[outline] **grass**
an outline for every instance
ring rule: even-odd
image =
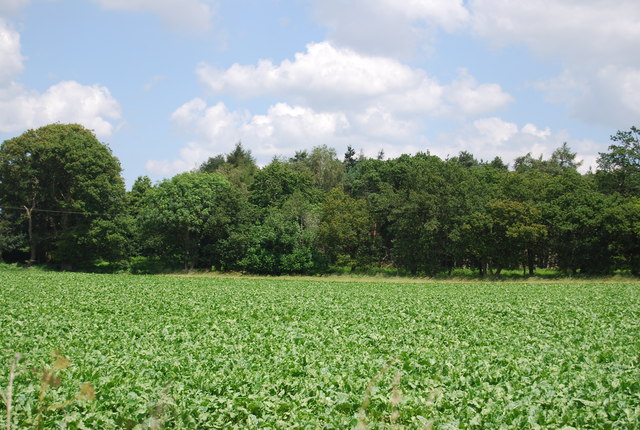
[[[640,284],[636,282],[553,281],[482,283],[376,279],[336,281],[331,278],[249,278],[101,275],[4,270],[0,271],[0,331],[1,358],[0,386],[6,395],[11,387],[11,428],[137,428],[214,429],[239,428],[392,428],[396,429],[503,428],[640,428]],[[55,367],[59,356],[69,360],[50,382],[42,395],[43,375]],[[17,353],[23,356],[11,372]],[[4,407],[0,412],[4,423],[8,415]]]

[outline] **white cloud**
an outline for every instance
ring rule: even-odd
[[[450,115],[457,116],[463,115],[472,116],[478,115],[497,110],[511,103],[513,99],[510,95],[504,92],[499,84],[479,84],[466,70],[462,70],[458,79],[451,84],[447,86],[445,92],[448,103],[445,105],[451,110]]]
[[[469,31],[498,47],[510,45],[524,46],[544,61],[560,64],[564,71],[563,75],[538,82],[538,87],[544,90],[548,99],[566,105],[571,116],[586,123],[596,122],[608,127],[625,128],[637,120],[640,104],[635,96],[639,91],[640,56],[635,55],[640,38],[640,2],[636,0],[530,0],[525,2],[513,0],[355,0],[348,2],[337,0],[311,0],[319,22],[329,29],[329,38],[334,46],[351,48],[362,53],[382,55],[396,58],[411,55],[419,44],[429,43],[439,29],[449,32]],[[478,107],[483,106],[478,96]]]
[[[489,161],[499,155],[505,163],[512,164],[515,159],[528,153],[535,157],[542,155],[545,160],[549,158],[555,149],[559,148],[566,141],[572,149],[578,153],[578,158],[585,161],[581,169],[586,170],[590,167],[595,167],[595,160],[601,147],[593,141],[572,139],[566,131],[553,132],[548,128],[540,128],[534,124],[528,123],[521,127],[515,123],[509,122],[497,117],[490,117],[476,120],[456,132],[443,134],[438,138],[437,143],[432,152],[442,157],[453,156],[464,150],[469,151],[477,158]]]
[[[606,125],[616,128],[625,128],[636,123],[640,115],[640,68],[611,66],[605,66],[596,70],[576,69],[566,69],[563,74],[551,79],[537,83],[536,87],[545,92],[547,101],[566,104],[571,115],[584,121]]]
[[[347,2],[339,0],[312,0],[318,21],[329,27],[329,39],[337,45],[349,47],[370,54],[379,54],[397,57],[411,55],[419,44],[429,40],[437,28],[453,31],[465,25],[470,16],[462,0],[354,0]]]
[[[306,105],[318,110],[364,110],[383,107],[397,114],[442,115],[475,115],[493,111],[510,103],[513,99],[496,84],[478,84],[473,77],[463,71],[459,79],[449,85],[443,85],[427,75],[424,70],[412,68],[396,60],[384,57],[363,55],[347,48],[337,48],[328,42],[308,44],[306,53],[297,53],[293,61],[286,60],[277,65],[267,60],[261,60],[256,66],[235,64],[225,71],[201,63],[197,71],[201,81],[216,93],[228,94],[242,98],[266,96],[277,96],[298,104]]]
[[[268,162],[273,156],[292,153],[300,148],[326,144],[333,147],[343,134],[349,130],[349,123],[344,113],[316,112],[309,108],[278,103],[270,107],[265,115],[252,115],[247,112],[231,111],[221,102],[209,107],[202,99],[197,98],[184,104],[172,114],[171,118],[177,127],[193,135],[194,139],[180,150],[179,159],[172,161],[149,160],[146,165],[147,170],[155,174],[169,175],[182,171],[194,169],[209,157],[222,153],[230,152],[237,141],[250,142],[251,149],[260,162]]]
[[[548,100],[566,105],[572,116],[588,123],[596,122],[609,127],[626,128],[635,122],[640,114],[640,56],[635,55],[640,39],[640,3],[636,0],[531,0],[526,2],[499,0],[471,0],[470,5],[474,32],[498,46],[513,44],[526,46],[542,58],[558,61],[563,65],[564,71],[562,75],[539,82],[537,86],[545,92]]]
[[[602,64],[638,64],[638,57],[631,54],[636,50],[640,36],[640,3],[636,0],[531,0],[526,2],[502,0],[471,0],[470,4],[473,14],[473,27],[477,33],[500,45],[524,43],[539,55],[550,56],[560,55],[562,60],[583,64],[594,63],[598,66]]]
[[[20,47],[20,35],[9,27],[7,23],[0,17],[0,89],[10,84],[16,75],[23,71],[22,57]]]
[[[121,118],[120,107],[107,88],[99,85],[86,86],[74,81],[64,81],[50,87],[43,93],[27,89],[17,81],[18,76],[23,70],[23,58],[21,52],[20,35],[9,27],[7,23],[0,18],[0,133],[17,133],[33,128],[56,122],[79,123],[92,130],[100,137],[109,137],[114,129],[112,122]]]
[[[8,97],[0,99],[0,132],[6,133],[21,132],[29,128],[33,128],[56,122],[71,123],[79,123],[92,130],[100,137],[109,137],[115,128],[109,120],[116,120],[121,117],[119,104],[111,95],[108,89],[99,85],[89,86],[82,85],[74,81],[64,81],[50,87],[46,92],[41,94],[14,86],[13,93]]]
[[[513,99],[496,84],[479,84],[467,71],[461,70],[458,78],[449,84],[441,84],[423,70],[412,68],[394,59],[361,54],[347,48],[337,48],[328,42],[308,44],[306,52],[296,54],[293,60],[286,60],[277,65],[265,59],[254,65],[234,65],[224,71],[201,63],[197,70],[199,77],[214,93],[230,95],[237,98],[251,98],[264,97],[275,100],[266,113],[260,114],[243,111],[229,111],[222,102],[209,107],[203,99],[195,99],[178,108],[172,116],[173,122],[185,132],[193,131],[196,137],[181,150],[179,160],[172,162],[149,162],[147,168],[154,173],[166,174],[194,168],[210,156],[228,152],[239,139],[250,146],[260,161],[267,162],[275,154],[291,154],[297,149],[326,144],[340,151],[348,145],[364,149],[368,156],[382,148],[392,157],[398,151],[413,151],[427,140],[421,135],[428,118],[461,120],[494,111],[509,104]]]
[[[93,0],[106,9],[132,11],[153,13],[158,16],[171,27],[189,30],[204,31],[211,29],[213,19],[215,12],[215,1],[195,0]]]
[[[275,95],[288,96],[307,103],[316,102],[327,104],[348,102],[369,97],[376,97],[394,92],[407,90],[418,85],[424,74],[389,58],[361,55],[349,49],[339,49],[326,42],[308,44],[306,53],[296,53],[294,61],[286,60],[279,65],[274,65],[270,60],[262,60],[255,66],[251,65],[245,66],[235,64],[224,72],[202,63],[197,72],[201,80],[216,92],[227,93],[242,97],[251,97],[267,95]]]

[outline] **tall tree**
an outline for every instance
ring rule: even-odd
[[[338,159],[335,150],[324,145],[313,148],[310,154],[300,161],[293,164],[296,169],[302,171],[306,172],[311,176],[313,185],[321,191],[326,192],[338,186],[342,186],[343,177],[345,170],[345,164]]]
[[[263,219],[253,225],[250,231],[250,242],[244,259],[240,261],[240,265],[243,269],[256,273],[276,274],[289,273],[302,273],[309,272],[314,266],[314,246],[318,222],[314,206],[308,200],[307,196],[298,190],[290,195],[279,205],[272,205],[266,208],[266,214]]]
[[[125,191],[119,162],[112,154],[109,148],[98,141],[92,132],[76,124],[53,124],[34,130],[30,130],[18,137],[5,141],[0,148],[0,199],[2,206],[22,209],[24,215],[21,227],[28,237],[31,261],[40,263],[54,261],[66,268],[86,265],[90,260],[97,259],[104,250],[87,243],[84,239],[98,219],[114,219],[122,213]]]
[[[353,267],[370,264],[373,256],[371,250],[374,237],[373,232],[374,222],[368,210],[366,201],[354,199],[337,188],[329,192],[321,206],[321,214],[318,232],[318,245],[329,260],[331,264],[345,265]]]
[[[552,154],[549,163],[562,169],[571,169],[576,170],[583,164],[582,161],[576,160],[577,154],[575,151],[574,153],[565,141],[561,147],[557,148]]]
[[[180,174],[162,182],[150,192],[146,198],[146,204],[141,213],[143,231],[147,239],[146,252],[181,261],[185,270],[200,266],[208,267],[219,264],[223,257],[224,250],[217,242],[228,239],[234,227],[242,218],[244,207],[241,211],[241,193],[235,189],[227,179],[218,174],[190,173]]]
[[[355,158],[356,153],[355,149],[350,145],[349,145],[344,155],[344,159],[343,162],[345,167],[345,171],[348,172],[356,165],[357,161],[356,156]]]
[[[297,170],[290,164],[274,159],[270,164],[257,172],[255,179],[250,189],[250,201],[254,204],[262,208],[281,205],[295,192],[300,192],[304,194],[309,194],[312,180],[308,172]]]
[[[609,152],[603,153],[599,153],[598,164],[599,171],[597,176],[602,190],[606,192],[618,192],[624,196],[640,196],[640,129],[636,127],[631,127],[630,131],[618,131],[611,139],[614,143],[608,147]]]
[[[238,142],[230,153],[225,156],[220,154],[214,157],[211,157],[198,167],[198,172],[205,173],[219,173],[228,178],[234,184],[246,190],[250,186],[257,171],[258,170],[255,159],[252,155],[250,150],[244,148],[241,142]]]
[[[457,162],[462,166],[468,168],[476,166],[479,164],[478,160],[471,153],[467,151],[460,151],[459,155],[450,159],[451,162]]]

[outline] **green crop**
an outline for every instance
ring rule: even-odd
[[[119,429],[124,428],[218,429],[273,428],[328,429],[371,428],[421,429],[488,428],[640,428],[640,284],[592,283],[543,284],[539,283],[439,283],[417,284],[362,282],[159,277],[4,271],[0,273],[0,385],[6,401],[9,384],[12,390],[11,428]],[[55,382],[42,394],[44,375],[49,375],[56,369]],[[12,373],[15,354],[23,355]],[[6,407],[1,408],[2,423],[6,423]]]

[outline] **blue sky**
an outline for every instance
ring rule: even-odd
[[[238,141],[251,150],[260,164],[266,164],[275,156],[289,157],[297,150],[325,144],[335,149],[341,158],[348,144],[372,157],[382,149],[388,157],[425,150],[445,158],[465,149],[486,160],[500,155],[507,163],[529,152],[547,157],[566,140],[588,167],[609,144],[609,135],[640,123],[640,3],[636,0],[349,0],[0,0],[0,140],[16,136],[29,129],[54,122],[77,122],[91,128],[121,161],[128,186],[141,174],[159,180],[196,167],[210,156],[229,152]]]

